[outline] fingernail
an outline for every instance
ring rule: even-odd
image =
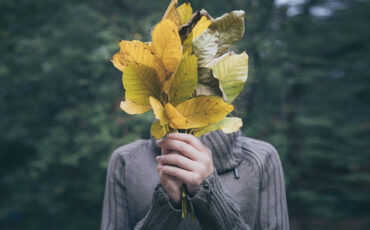
[[[160,160],[161,162],[162,156],[157,156],[156,159],[159,163]]]
[[[162,169],[164,167],[161,165],[156,166],[159,168],[157,169]]]

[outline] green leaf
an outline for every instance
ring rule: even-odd
[[[217,55],[218,56],[226,52],[234,43],[238,41],[243,37],[245,29],[244,23],[245,13],[243,10],[236,10],[225,14],[220,17],[215,19],[208,29],[216,31],[219,33],[219,41]]]
[[[202,67],[198,69],[198,83],[193,94],[193,96],[206,95],[214,95],[218,96],[223,97],[223,92],[222,92],[220,83],[218,79],[214,77],[213,73],[211,69],[204,67]]]
[[[149,95],[159,99],[160,88],[161,88],[159,80],[155,69],[142,64],[130,63],[125,69],[122,76],[123,85],[125,90],[125,97],[129,99],[134,103],[138,105],[146,106],[150,106]]]
[[[177,11],[180,17],[181,21],[181,25],[183,25],[189,21],[193,14],[191,4],[189,2],[185,2],[187,3],[184,3],[178,7],[177,6]]]
[[[223,96],[226,100],[226,102],[231,103],[239,94],[243,89],[248,76],[248,55],[244,52],[236,56],[233,52],[229,52],[218,58],[213,60],[212,62],[207,65],[207,67],[212,69],[214,76],[220,81],[221,85],[221,89],[224,94]]]
[[[219,34],[217,31],[208,29],[205,31],[199,36],[192,41],[193,48],[193,52],[195,53],[198,58],[198,66],[202,67],[203,66],[209,62],[216,56],[218,48],[219,38]]]
[[[171,84],[168,96],[171,103],[175,106],[189,98],[192,94],[197,84],[197,58],[194,54],[190,56],[185,56],[182,58],[174,76],[173,80]]]
[[[151,134],[154,138],[158,140],[159,139],[160,139],[164,136],[165,136],[167,132],[165,127],[160,125],[160,121],[158,120],[154,122],[151,126],[150,130]]]
[[[243,124],[241,119],[237,117],[226,117],[220,121],[216,123],[199,128],[195,129],[193,129],[193,133],[195,137],[198,137],[203,135],[214,130],[218,130],[220,129],[225,133],[231,133],[236,131],[240,129],[240,126],[241,128]]]

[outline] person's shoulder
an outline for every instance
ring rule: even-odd
[[[241,145],[243,157],[247,159],[254,164],[257,165],[261,172],[276,166],[280,167],[281,163],[280,157],[278,152],[276,148],[270,143],[265,141],[249,137],[243,135],[240,140],[242,142]]]
[[[121,161],[121,162],[127,159],[137,158],[143,155],[153,151],[153,144],[151,140],[152,139],[138,139],[138,140],[125,144],[122,145],[116,148],[113,152],[110,157],[110,164],[115,163],[113,162]]]
[[[272,157],[277,155],[278,157],[278,152],[274,146],[270,143],[266,141],[258,139],[252,138],[253,137],[242,136],[241,138],[242,144],[242,148],[247,151],[250,152],[252,152],[259,155],[259,156],[263,158],[267,158]]]

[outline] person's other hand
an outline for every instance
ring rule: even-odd
[[[170,198],[170,199],[172,203],[176,208],[180,208],[181,192],[181,187],[183,183],[183,182],[178,179],[177,178],[170,175],[165,174],[159,170],[162,165],[163,164],[159,163],[157,169],[158,174],[160,179],[160,182],[162,186]],[[170,150],[166,148],[162,147],[161,149],[161,153],[162,155],[171,154],[176,154],[180,155],[181,154],[175,151],[170,152]]]
[[[158,168],[160,172],[178,179],[186,184],[188,191],[191,196],[194,196],[201,185],[202,181],[206,178],[213,172],[214,168],[211,150],[198,139],[194,136],[190,134],[180,133],[172,133],[167,135],[167,139],[163,139],[157,142],[157,146],[179,152],[180,154],[167,154],[157,157],[160,164]]]

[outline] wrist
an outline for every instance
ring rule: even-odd
[[[215,167],[214,166],[212,173],[211,173],[205,178],[204,179],[198,187],[190,192],[189,193],[190,198],[192,198],[192,199],[199,194],[204,192],[204,190],[207,191],[210,189],[210,183],[213,183],[214,177],[217,176],[217,172]]]
[[[160,183],[159,183],[155,189],[156,198],[155,201],[161,201],[159,202],[162,206],[163,205],[167,203],[167,206],[170,207],[171,210],[178,213],[181,213],[181,205],[180,201],[178,202],[173,201],[172,199],[167,192]]]

